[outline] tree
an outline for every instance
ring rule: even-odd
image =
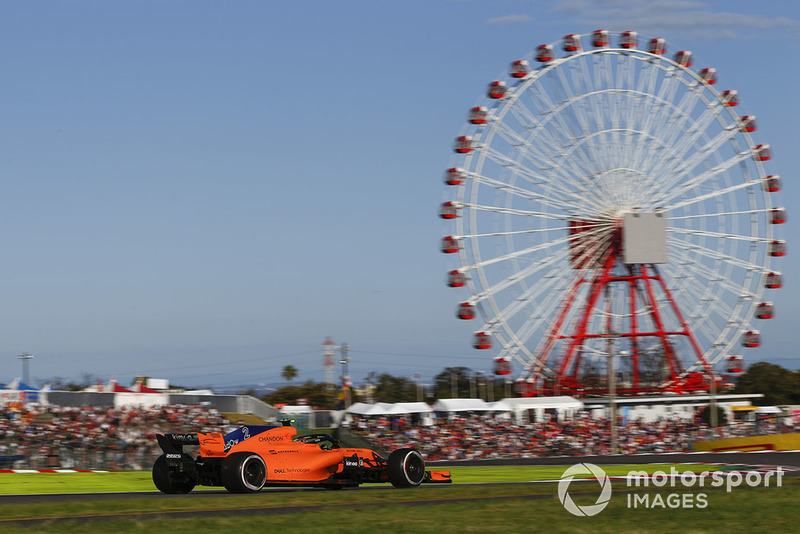
[[[417,400],[416,384],[407,378],[394,376],[387,373],[383,373],[377,377],[375,387],[374,400],[377,402],[394,403],[399,402],[413,402]]]
[[[434,377],[434,396],[436,399],[447,398],[466,398],[470,397],[470,382],[473,378],[474,372],[470,369],[466,367],[448,367]]]
[[[261,400],[270,404],[286,404],[293,405],[297,403],[298,399],[306,399],[310,406],[321,409],[333,409],[336,404],[336,392],[329,392],[326,383],[316,383],[312,381],[307,381],[299,385],[288,385],[278,389],[270,394],[261,397]]]
[[[710,406],[704,406],[700,408],[699,413],[700,419],[707,425],[711,426],[711,417],[712,411]],[[718,406],[716,406],[717,414],[717,425],[720,426],[727,424],[727,416],[725,410]]]
[[[298,370],[292,365],[286,365],[283,369],[281,374],[284,379],[291,385],[292,381],[298,374]]]
[[[764,397],[760,399],[755,399],[753,403],[757,405],[783,405],[800,404],[800,372],[790,371],[778,365],[766,362],[760,362],[752,364],[747,371],[738,378],[733,393],[764,393]]]

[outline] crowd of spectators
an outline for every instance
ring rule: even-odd
[[[15,406],[0,406],[0,467],[9,468],[56,469],[85,469],[134,470],[149,469],[161,452],[155,439],[155,434],[169,432],[180,433],[216,431],[230,424],[218,411],[201,406],[172,405],[146,408],[131,407],[120,409],[87,406],[73,407],[19,405]]]
[[[0,468],[147,470],[161,453],[155,438],[156,433],[228,432],[237,427],[212,407],[175,405],[145,408],[133,407],[118,409],[95,407],[19,406],[0,406]],[[427,460],[453,460],[534,457],[543,456],[608,454],[611,450],[610,426],[607,420],[594,418],[584,411],[570,421],[559,421],[554,417],[544,422],[518,424],[484,415],[455,416],[427,426],[411,424],[411,419],[403,417],[355,418],[350,425],[349,431],[388,451],[403,447],[413,446],[420,450]],[[688,452],[695,441],[792,431],[782,425],[771,421],[735,422],[713,429],[698,421],[676,420],[653,422],[619,421],[617,428],[619,451],[626,454],[643,453]]]
[[[585,411],[571,421],[559,421],[554,418],[545,422],[518,424],[482,415],[456,416],[429,426],[411,426],[406,418],[357,418],[350,424],[350,431],[388,451],[403,447],[415,447],[429,460],[491,459],[554,456],[602,455],[611,453],[611,428],[607,419],[592,418]],[[618,452],[625,454],[648,453],[690,452],[695,441],[791,431],[781,424],[765,420],[756,422],[737,421],[713,429],[698,421],[664,420],[655,422],[625,421],[619,419],[617,427]]]

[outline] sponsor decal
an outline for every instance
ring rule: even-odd
[[[222,438],[221,434],[215,434],[199,434],[199,442],[204,445],[209,444],[222,444]]]
[[[282,436],[258,436],[258,441],[261,442],[277,442],[284,441],[284,437]]]
[[[173,441],[180,442],[184,442],[188,443],[193,442],[196,438],[196,434],[185,434],[181,433],[179,434],[167,434],[168,438]]]

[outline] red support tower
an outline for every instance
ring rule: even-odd
[[[605,342],[606,348],[600,359],[624,356],[618,365],[627,378],[617,389],[618,394],[636,394],[668,391],[678,393],[710,389],[711,367],[655,263],[627,263],[623,243],[623,222],[619,219],[613,229],[590,233],[588,229],[601,229],[601,223],[592,221],[570,222],[569,235],[576,236],[571,245],[572,267],[582,271],[564,297],[558,315],[552,323],[539,355],[540,368],[548,367],[554,371],[550,374],[535,372],[538,383],[527,391],[549,395],[571,395],[608,394],[607,380],[600,379],[604,374],[583,363],[587,356],[597,356],[597,350],[590,351],[589,347]],[[678,344],[688,347],[703,371],[688,374],[675,349]],[[621,309],[615,301],[615,294],[622,301],[627,310]],[[658,371],[655,375],[652,370],[654,354]],[[645,349],[650,357],[643,359]],[[588,231],[576,231],[577,227]]]

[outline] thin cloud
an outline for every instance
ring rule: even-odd
[[[590,2],[586,0],[563,0],[554,6],[554,11],[567,13],[583,23],[600,27],[619,28],[623,26],[645,31],[650,30],[661,31],[666,29],[687,32],[713,40],[718,40],[745,37],[752,32],[767,30],[790,30],[797,33],[800,28],[800,21],[786,17],[767,17],[759,15],[737,13],[725,11],[714,11],[710,3],[688,0],[677,0],[673,1],[659,0],[644,2],[629,0],[609,0]]]
[[[532,18],[530,15],[520,14],[514,14],[501,17],[494,18],[489,20],[487,24],[500,25],[515,24],[528,22],[532,20]]]

